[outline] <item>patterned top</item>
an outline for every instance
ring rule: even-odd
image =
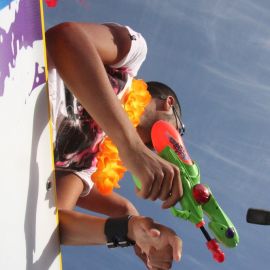
[[[96,155],[99,150],[99,146],[105,135],[103,131],[94,120],[87,112],[72,93],[67,88],[54,67],[49,69],[49,93],[52,110],[52,118],[54,133],[54,143],[55,165],[57,169],[79,172],[95,167],[96,163]],[[136,76],[139,69],[146,57],[147,51],[147,46],[145,41],[141,34],[134,31],[126,25],[129,32],[130,38],[132,41],[130,50],[126,57],[116,64],[112,66],[106,67],[107,74],[116,95],[121,98],[127,90],[134,76]]]
[[[67,116],[62,119],[56,136],[54,153],[55,157],[55,163],[56,167],[65,168],[80,171],[96,165],[95,155],[98,151],[99,145],[105,134],[98,125],[66,87],[65,88],[66,108]],[[128,80],[128,74],[126,70],[122,68],[122,69],[107,68],[107,73],[114,91],[117,96],[124,90]]]

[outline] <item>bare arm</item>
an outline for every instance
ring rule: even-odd
[[[58,71],[70,90],[74,93],[84,107],[120,149],[123,143],[128,144],[141,143],[139,138],[121,106],[120,103],[112,89],[103,64],[113,64],[119,61],[128,52],[130,45],[127,29],[123,28],[113,32],[108,26],[91,24],[67,23],[56,26],[49,30],[46,35],[48,52]],[[117,39],[121,40],[126,44],[120,46],[121,42]],[[125,33],[126,39],[122,38]]]
[[[89,245],[106,244],[106,237],[104,233],[104,228],[106,219],[91,216],[71,210],[59,210],[58,212],[60,221],[59,225],[60,233],[60,243],[64,245]]]
[[[155,249],[161,251],[159,260],[172,260],[179,261],[181,257],[182,247],[182,241],[172,230],[162,225],[154,223],[150,218],[138,216],[134,216],[128,223],[128,238],[137,242],[136,243],[147,256],[151,256],[151,250]],[[60,225],[60,238],[61,244],[70,245],[83,245],[104,244],[107,242],[104,230],[106,219],[95,217],[69,210],[59,210],[59,216],[62,221]]]
[[[49,30],[46,35],[49,58],[53,60],[56,67],[59,73],[68,87],[74,94],[88,112],[96,121],[117,146],[121,158],[128,169],[142,181],[142,188],[138,195],[144,198],[164,198],[161,194],[161,186],[168,185],[169,192],[164,205],[166,207],[174,205],[182,194],[182,189],[180,175],[177,167],[160,158],[149,150],[143,143],[127,116],[120,103],[113,91],[107,76],[104,65],[115,64],[127,54],[130,48],[130,39],[126,28],[118,26],[109,26],[92,24],[70,23],[64,23]]]
[[[129,200],[113,191],[111,194],[105,196],[100,194],[100,193],[94,185],[92,189],[88,195],[84,197],[80,197],[78,200],[77,205],[78,206],[82,208],[87,209],[91,211],[99,213],[112,217],[117,217],[127,215],[140,215],[135,207]]]

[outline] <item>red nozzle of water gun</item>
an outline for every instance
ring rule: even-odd
[[[57,0],[45,0],[46,3],[48,7],[56,7],[57,3]]]
[[[209,250],[212,252],[214,260],[220,263],[222,263],[225,259],[225,255],[221,249],[220,248],[216,240],[214,239],[211,240],[206,243]]]

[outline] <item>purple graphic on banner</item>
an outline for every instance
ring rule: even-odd
[[[36,62],[35,65],[35,72],[33,85],[30,94],[29,92],[29,96],[33,90],[38,86],[44,83],[46,79],[45,78],[45,66],[41,67],[43,72],[39,73],[39,63]]]
[[[0,28],[0,97],[4,95],[4,82],[6,78],[10,76],[10,68],[14,68],[16,65],[16,59],[19,50],[23,48],[27,49],[33,46],[34,41],[38,40],[42,40],[41,20],[40,15],[40,1],[36,0],[20,0],[18,10],[16,13],[14,21],[11,23],[10,28],[7,33],[4,29]],[[45,82],[45,73],[43,77],[39,75],[42,80],[43,81],[38,83],[40,84]],[[9,4],[9,10],[11,7]]]

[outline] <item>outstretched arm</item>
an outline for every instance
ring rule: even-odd
[[[179,170],[177,167],[162,159],[153,153],[145,146],[128,118],[119,101],[113,91],[106,73],[104,65],[111,65],[116,63],[124,57],[130,49],[131,41],[126,28],[115,25],[103,25],[76,23],[63,23],[47,31],[46,35],[49,58],[52,59],[60,75],[68,87],[74,94],[88,112],[96,121],[117,146],[119,151],[120,156],[128,170],[139,178],[142,183],[142,188],[138,195],[144,198],[156,199],[159,198],[165,201],[163,206],[167,208],[175,204],[182,195],[182,188]],[[167,194],[163,195],[162,190],[168,190]]]
[[[75,174],[67,174],[57,178],[57,206],[59,210],[60,232],[62,244],[100,244],[104,243],[104,237],[103,233],[104,227],[104,219],[95,218],[90,216],[82,215],[73,210],[77,201],[77,206],[96,212],[104,214],[110,217],[119,217],[129,215],[139,215],[138,212],[131,202],[114,192],[107,196],[102,196],[94,186],[88,196],[77,199],[83,188],[83,183]],[[157,251],[154,247],[151,247],[148,256],[137,244],[133,247],[138,257],[142,259],[145,265],[151,265],[153,270],[164,269],[162,270],[170,269],[173,261],[172,247],[168,245]],[[149,218],[148,221],[153,222]]]
[[[182,241],[172,230],[162,225],[156,223],[150,218],[139,216],[133,216],[128,224],[128,238],[135,241],[136,243],[148,258],[153,258],[153,254],[156,254],[152,260],[148,260],[148,265],[160,269],[169,269],[173,260],[178,261],[180,260],[182,251]],[[107,240],[104,231],[106,219],[95,217],[69,210],[59,210],[59,216],[62,221],[60,225],[60,236],[61,244],[70,245],[82,245],[105,244]]]

